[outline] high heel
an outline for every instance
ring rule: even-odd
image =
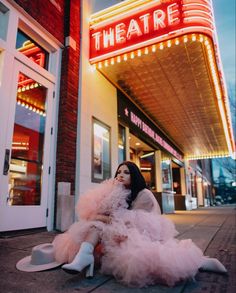
[[[94,265],[94,254],[93,256],[94,247],[91,243],[87,242],[83,242],[81,245],[79,252],[77,254],[72,262],[68,264],[63,265],[62,268],[65,272],[72,274],[74,274],[80,272],[84,269],[87,268],[86,271],[86,277],[93,277]]]
[[[204,260],[202,266],[200,268],[201,271],[209,271],[223,274],[227,274],[228,273],[226,268],[225,267],[218,259],[214,258],[204,257]]]
[[[86,270],[86,278],[92,278],[93,277],[94,269],[94,261],[93,264],[92,262]]]

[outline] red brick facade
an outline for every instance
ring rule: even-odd
[[[51,34],[64,45],[66,37],[70,36],[76,44],[76,49],[68,46],[63,49],[62,56],[60,95],[58,127],[57,150],[56,173],[56,183],[62,181],[71,183],[72,193],[74,193],[75,174],[76,162],[76,148],[77,126],[78,100],[79,70],[80,40],[80,1],[60,0],[47,0],[37,1],[15,0],[15,2],[19,5]]]
[[[55,37],[62,43],[64,43],[64,26],[65,4],[66,1],[62,0],[44,0],[38,1],[18,0],[14,1],[19,5],[32,17],[40,24],[50,33]],[[75,1],[78,3],[81,1]]]
[[[71,47],[66,47],[63,51],[62,62],[61,81],[60,102],[59,113],[58,136],[57,165],[56,181],[71,182],[72,193],[74,193],[76,158],[77,121],[78,105],[79,68],[80,44],[80,1],[71,1],[70,6],[70,16],[66,18],[67,20],[66,25],[68,25],[67,31],[71,38],[76,41],[76,51]]]

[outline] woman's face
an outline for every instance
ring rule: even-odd
[[[129,187],[131,183],[131,179],[130,172],[127,166],[125,165],[123,165],[118,169],[116,179],[124,185],[126,186],[124,187]]]

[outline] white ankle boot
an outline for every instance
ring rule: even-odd
[[[81,245],[79,252],[76,255],[74,259],[71,263],[63,265],[62,268],[64,270],[69,273],[73,273],[80,272],[85,268],[88,267],[86,271],[86,277],[93,277],[94,263],[94,254],[93,256],[94,247],[91,243],[87,242],[83,242]]]
[[[205,271],[209,271],[214,272],[227,274],[227,271],[223,264],[218,260],[215,258],[204,257],[204,261],[203,264],[200,269]]]

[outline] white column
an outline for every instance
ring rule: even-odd
[[[198,202],[198,206],[204,206],[204,198],[203,191],[202,182],[202,178],[199,176],[198,175],[197,182],[197,192]]]
[[[155,160],[155,180],[156,190],[157,192],[161,192],[163,191],[162,186],[162,173],[161,156],[161,152],[162,151],[158,150],[154,152]]]

